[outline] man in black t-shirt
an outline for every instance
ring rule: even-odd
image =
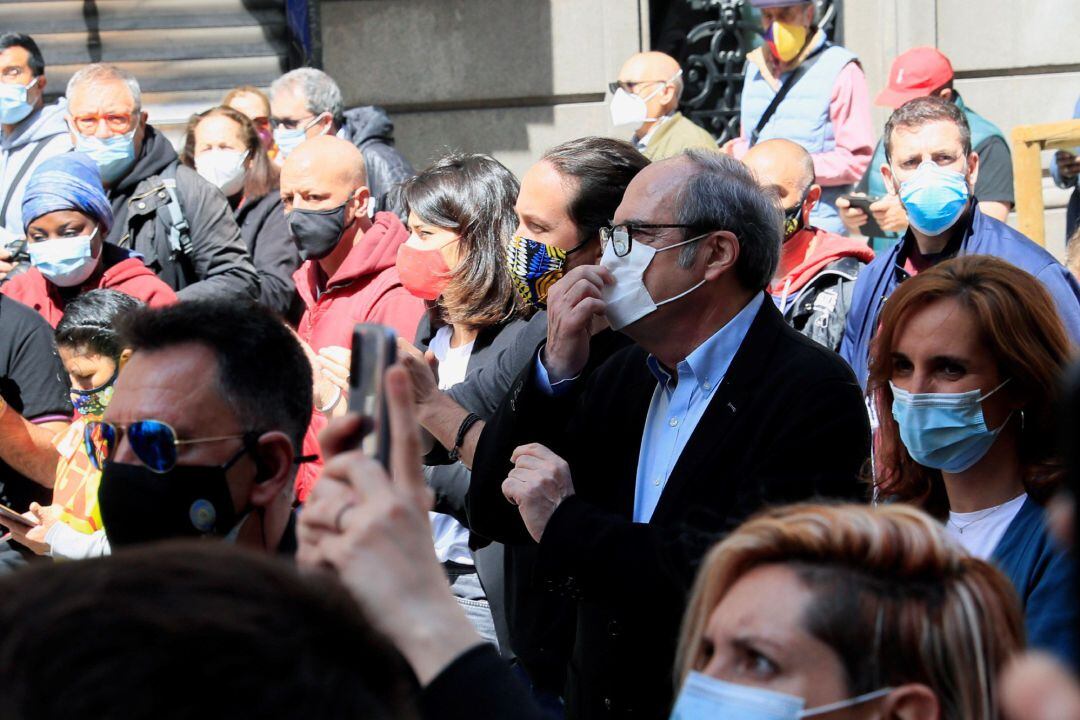
[[[16,301],[0,294],[0,502],[18,512],[25,512],[32,501],[48,505],[59,455],[51,443],[57,433],[66,428],[72,415],[67,375],[54,347],[52,328],[38,313]],[[20,555],[6,542],[0,545],[0,572],[21,564]]]

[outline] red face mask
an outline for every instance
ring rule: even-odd
[[[446,263],[440,249],[457,240],[452,240],[439,248],[429,249],[422,249],[411,246],[409,242],[419,241],[414,234],[406,243],[399,246],[396,261],[396,265],[402,284],[410,293],[419,298],[430,301],[436,300],[443,292],[452,278],[452,271]]]

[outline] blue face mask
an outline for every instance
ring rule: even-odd
[[[683,684],[669,720],[795,720],[819,716],[839,710],[859,705],[884,696],[891,692],[893,688],[885,688],[841,701],[804,710],[805,700],[799,697],[755,687],[735,684],[719,680],[697,672],[691,672]]]
[[[28,90],[37,84],[38,78],[36,78],[27,85],[0,83],[0,123],[9,125],[13,125],[25,119],[33,110],[33,106],[27,102]]]
[[[964,210],[970,197],[970,192],[965,174],[942,167],[928,160],[920,165],[913,176],[901,184],[899,192],[900,199],[907,213],[910,226],[930,237],[940,235],[954,225]]]
[[[92,241],[97,232],[96,227],[90,235],[33,242],[28,247],[31,263],[47,280],[60,287],[71,287],[80,285],[92,275],[99,261],[92,255]]]
[[[128,133],[107,138],[87,137],[76,133],[76,150],[87,154],[97,163],[104,183],[112,183],[124,176],[134,163],[135,159],[134,139],[135,129]]]
[[[302,142],[307,139],[306,132],[323,116],[319,115],[312,119],[307,125],[293,129],[288,129],[279,126],[273,130],[273,135],[274,141],[282,155],[283,158],[287,158]]]
[[[1007,380],[986,395],[977,390],[961,393],[910,393],[890,383],[893,395],[892,414],[898,424],[901,440],[911,456],[920,465],[950,473],[958,473],[967,470],[984,457],[1009,419],[992,431],[986,426],[981,403],[1006,384]]]

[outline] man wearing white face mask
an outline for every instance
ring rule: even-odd
[[[662,717],[670,707],[674,640],[696,566],[710,541],[762,506],[814,496],[861,497],[857,473],[869,452],[868,424],[856,381],[836,355],[789,328],[765,292],[779,260],[782,212],[742,164],[719,153],[692,151],[644,168],[629,185],[610,227],[601,234],[604,250],[600,266],[575,267],[550,289],[548,305],[548,338],[532,366],[521,375],[481,437],[474,459],[470,514],[475,531],[506,543],[539,543],[537,574],[544,586],[577,600],[577,633],[567,684],[567,717]],[[589,324],[599,315],[637,344],[614,354],[586,379],[578,378],[589,357]]]
[[[259,280],[222,193],[191,169],[181,166],[176,153],[166,137],[149,124],[141,105],[141,90],[137,79],[123,68],[95,63],[78,70],[67,83],[68,123],[75,149],[90,156],[96,163],[116,220],[107,240],[118,246],[136,251],[153,271],[184,300],[209,297],[259,297]]]
[[[1043,248],[1005,224],[982,213],[972,192],[979,174],[979,157],[971,148],[971,132],[963,111],[952,102],[932,96],[914,99],[895,110],[885,127],[884,140],[887,164],[881,170],[888,192],[897,196],[908,217],[909,228],[900,242],[888,251],[879,254],[858,276],[839,354],[852,366],[861,385],[867,384],[869,346],[876,331],[883,303],[904,280],[942,261],[958,255],[984,254],[996,256],[1036,276],[1050,293],[1073,343],[1080,342],[1080,285],[1070,272]]]
[[[71,143],[64,120],[65,100],[45,106],[44,93],[47,82],[43,57],[32,37],[18,33],[2,33],[0,37],[0,283],[13,268],[14,252],[18,250],[24,233],[20,208],[26,184],[33,169],[50,157],[69,151]]]
[[[661,160],[694,148],[717,150],[715,139],[710,134],[677,111],[683,88],[682,71],[675,59],[663,53],[654,51],[635,54],[628,59],[620,70],[617,82],[608,84],[612,97],[609,108],[613,125],[634,128],[633,141],[639,151],[651,160]]]

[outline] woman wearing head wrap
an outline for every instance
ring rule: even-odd
[[[102,188],[100,174],[95,162],[82,153],[66,153],[46,160],[34,170],[27,184],[22,204],[22,213],[32,267],[28,272],[13,278],[0,288],[1,292],[35,309],[55,328],[62,317],[66,303],[84,292],[99,288],[109,288],[132,296],[152,306],[166,305],[176,301],[175,292],[154,274],[134,252],[111,244],[105,240],[113,223],[113,213]]]

